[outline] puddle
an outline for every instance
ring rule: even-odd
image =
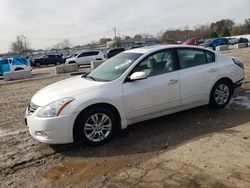
[[[239,97],[232,98],[232,99],[228,107],[228,108],[232,108],[230,109],[235,108],[233,109],[237,108],[235,109],[239,108],[250,109],[250,98],[246,96],[237,96]]]
[[[82,160],[76,160],[69,162],[63,164],[59,166],[53,168],[49,171],[43,174],[42,177],[49,181],[55,182],[60,184],[61,183],[69,182],[74,183],[79,183],[83,181],[84,180],[89,179],[96,176],[101,176],[124,167],[124,161],[120,159],[113,159],[111,160],[105,160],[104,162],[92,163],[92,164]]]

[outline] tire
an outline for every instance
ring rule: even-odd
[[[91,109],[80,114],[79,115],[75,123],[74,130],[74,138],[76,142],[82,144],[86,144],[94,146],[100,145],[105,143],[109,140],[111,139],[115,132],[115,128],[117,124],[117,119],[112,111],[106,108],[102,107],[98,107],[96,108],[91,108]],[[99,127],[96,123],[98,124],[99,122]]]
[[[214,86],[211,92],[210,97],[210,106],[214,107],[215,108],[219,109],[224,107],[229,103],[234,91],[233,92],[233,87],[232,83],[226,80],[219,80]]]
[[[35,66],[38,67],[42,66],[41,65],[40,62],[35,62]]]
[[[60,65],[61,64],[58,60],[55,64],[56,65]]]

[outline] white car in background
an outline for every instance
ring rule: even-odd
[[[110,139],[117,129],[124,129],[131,124],[199,106],[209,104],[216,108],[221,108],[226,106],[229,102],[234,92],[235,88],[241,86],[245,76],[243,63],[238,59],[232,58],[211,50],[199,47],[178,45],[161,46],[147,47],[129,50],[119,54],[113,58],[109,59],[88,75],[74,77],[48,86],[39,91],[32,97],[31,102],[26,111],[26,121],[32,136],[39,141],[52,144],[66,143],[70,143],[74,141],[95,145],[103,143]]]
[[[101,50],[87,50],[89,51],[84,51],[79,53],[79,54],[74,57],[67,59],[66,60],[65,64],[70,64],[75,63],[79,65],[84,65],[89,64],[92,62],[90,61],[99,60],[103,60],[105,59],[104,54]]]

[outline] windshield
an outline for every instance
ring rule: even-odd
[[[98,80],[103,81],[111,81],[116,79],[119,77],[133,64],[142,54],[138,53],[121,53],[106,61],[87,76],[87,77],[91,77],[98,81]]]
[[[209,44],[213,41],[210,39],[208,39],[204,41],[204,44]]]

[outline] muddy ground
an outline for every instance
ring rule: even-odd
[[[209,134],[218,132],[250,122],[250,79],[247,77],[242,89],[238,90],[231,103],[227,108],[220,110],[215,110],[205,106],[144,122],[133,125],[121,132],[115,138],[105,145],[97,147],[79,146],[73,144],[61,145],[49,145],[41,143],[35,140],[29,135],[28,130],[24,123],[23,118],[24,112],[29,102],[31,97],[35,92],[51,83],[70,77],[70,75],[67,74],[55,77],[43,78],[22,82],[16,82],[5,84],[4,82],[0,83],[0,149],[0,187],[73,187],[77,186],[84,187],[95,187],[95,185],[101,185],[118,174],[133,168],[150,159],[158,156],[163,153],[174,150],[179,146],[184,146],[191,141],[205,136]],[[245,63],[248,70],[250,63],[250,48],[246,49],[226,51],[226,54],[240,57]],[[50,68],[43,68],[48,70],[51,72]],[[225,157],[218,160],[225,160]]]

